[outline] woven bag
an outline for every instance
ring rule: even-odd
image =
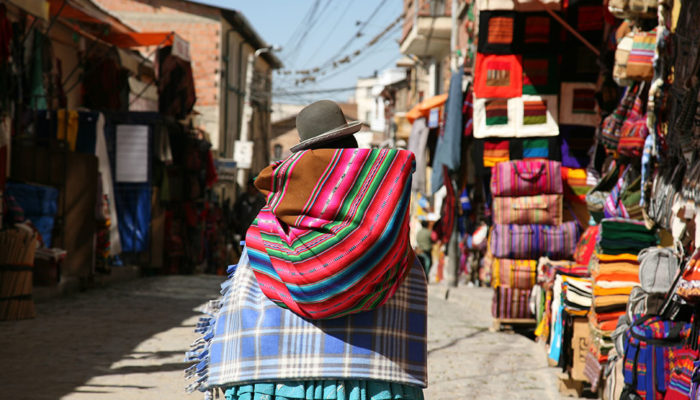
[[[499,163],[492,168],[491,191],[494,196],[525,196],[545,194],[563,194],[563,185],[561,175],[561,163],[555,161],[541,160],[517,160],[515,161],[505,162]]]
[[[562,222],[563,196],[558,194],[553,194],[549,195],[524,196],[506,197],[494,197],[493,202],[493,221],[497,224],[533,224],[560,225]]]
[[[653,59],[656,48],[656,30],[650,31],[641,31],[634,33],[634,37],[632,47],[629,54],[627,62],[627,77],[632,80],[649,81],[653,78]]]
[[[629,57],[634,41],[634,34],[630,32],[621,39],[618,44],[615,52],[613,72],[613,78],[619,86],[630,86],[633,82],[627,75],[627,65]]]

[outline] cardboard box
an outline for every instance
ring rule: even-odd
[[[572,346],[573,352],[571,372],[571,378],[575,380],[584,381],[588,380],[584,374],[585,361],[590,345],[590,333],[588,320],[585,318],[575,318],[573,324]]]

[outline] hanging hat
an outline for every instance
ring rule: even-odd
[[[290,151],[295,152],[307,149],[319,143],[334,141],[353,134],[361,129],[361,121],[355,121],[348,123],[341,109],[335,102],[328,100],[322,100],[313,103],[301,110],[297,116],[296,121],[296,125],[300,139],[300,143],[292,147]]]

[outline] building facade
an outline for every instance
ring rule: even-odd
[[[222,158],[233,158],[234,146],[238,139],[244,123],[250,124],[248,139],[253,142],[253,152],[250,170],[254,175],[271,161],[267,150],[270,138],[270,127],[272,70],[283,67],[281,61],[271,52],[262,52],[254,61],[254,71],[251,82],[250,105],[253,111],[248,121],[244,121],[245,97],[247,86],[246,76],[250,58],[256,50],[269,47],[242,14],[235,11],[182,0],[96,0],[104,7],[132,26],[140,30],[159,31],[174,31],[190,43],[190,51],[197,98],[194,109],[198,116],[194,122],[208,135],[216,154]]]

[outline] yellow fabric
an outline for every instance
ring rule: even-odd
[[[681,5],[683,1],[688,1],[686,0],[677,0],[673,2],[673,6],[671,12],[671,27],[670,32],[675,33],[680,13],[681,9]]]
[[[629,295],[635,286],[620,287],[614,288],[604,288],[594,284],[593,291],[593,296],[600,296],[623,295]]]
[[[603,262],[624,261],[629,261],[637,263],[638,261],[637,255],[626,253],[617,255],[601,254],[596,254],[596,256],[599,260]]]
[[[71,151],[75,151],[76,147],[79,124],[79,115],[77,111],[69,111],[66,129],[66,139],[69,145]]]
[[[602,307],[620,304],[627,304],[629,297],[628,295],[611,295],[609,296],[594,297],[594,308]]]
[[[67,141],[71,151],[75,151],[76,147],[79,124],[79,115],[77,111],[70,111],[63,109],[57,111],[57,139],[60,141]]]
[[[501,162],[505,162],[509,161],[509,156],[501,157],[487,157],[485,156],[483,160],[484,167],[492,167],[496,165],[497,163]]]

